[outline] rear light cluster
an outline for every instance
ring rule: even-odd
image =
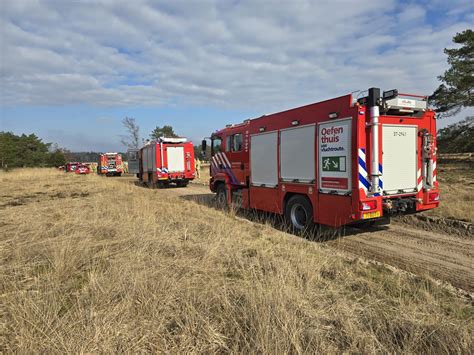
[[[372,200],[370,201],[361,201],[360,204],[360,210],[364,211],[373,210],[377,208],[377,202],[376,200]]]
[[[439,192],[430,192],[428,196],[428,198],[429,202],[438,202],[440,199]]]

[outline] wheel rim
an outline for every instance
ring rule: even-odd
[[[306,210],[302,204],[297,203],[292,206],[290,213],[291,221],[294,227],[300,230],[305,228],[308,220],[308,215]]]

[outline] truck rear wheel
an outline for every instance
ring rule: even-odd
[[[306,230],[313,225],[313,210],[311,204],[307,198],[303,196],[299,195],[295,195],[290,198],[287,203],[285,209],[285,217],[289,224],[292,230],[299,232]]]
[[[156,186],[160,189],[168,188],[169,186],[169,181],[167,180],[161,180],[157,182]]]
[[[149,173],[148,176],[148,182],[147,180],[146,184],[148,188],[153,188],[155,187],[154,183],[152,179],[152,177]]]

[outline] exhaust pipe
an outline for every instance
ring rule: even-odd
[[[368,92],[368,102],[370,110],[371,122],[370,122],[372,138],[371,163],[371,193],[376,194],[380,193],[379,182],[380,173],[379,170],[379,117],[380,88],[370,88]]]

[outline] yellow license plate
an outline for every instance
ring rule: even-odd
[[[373,212],[363,213],[362,219],[369,219],[381,217],[381,212],[379,211],[375,211],[377,212]]]

